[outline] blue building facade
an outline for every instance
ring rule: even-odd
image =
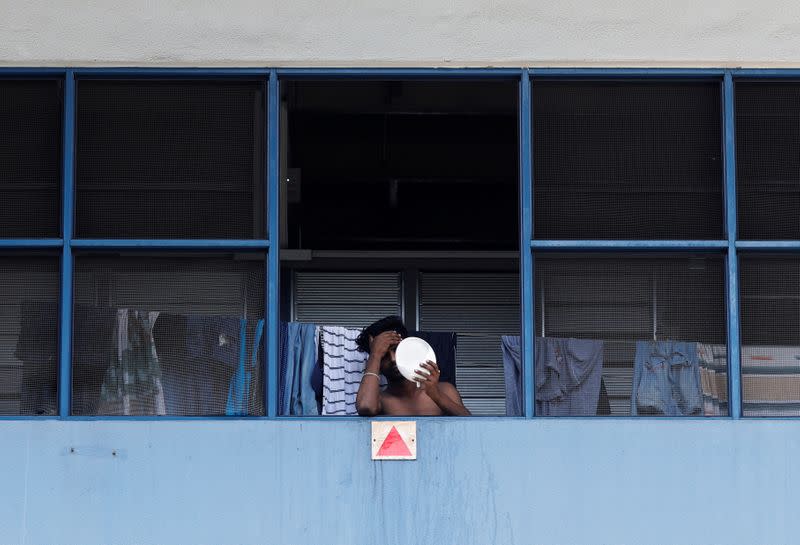
[[[6,487],[0,498],[0,535],[9,543],[692,543],[795,543],[799,526],[790,512],[795,493],[796,409],[792,366],[764,364],[749,346],[793,346],[795,311],[792,264],[800,248],[800,233],[794,224],[794,128],[782,125],[781,104],[793,104],[800,71],[763,69],[592,69],[554,68],[452,69],[244,68],[240,69],[0,68],[0,85],[25,83],[54,82],[59,94],[58,183],[53,193],[59,221],[48,228],[24,218],[17,208],[8,211],[8,235],[0,243],[11,274],[48,309],[52,332],[37,329],[36,339],[57,339],[56,359],[48,363],[52,378],[32,377],[33,390],[52,382],[50,401],[31,401],[23,383],[2,419],[5,441],[0,453]],[[281,262],[283,177],[281,92],[289,83],[307,81],[347,85],[364,81],[464,83],[502,80],[516,92],[518,198],[506,212],[518,217],[515,245],[518,279],[522,415],[418,419],[418,460],[410,462],[375,462],[370,459],[369,420],[357,417],[299,417],[279,414],[279,327],[286,298]],[[537,413],[535,339],[555,332],[590,333],[545,325],[558,317],[543,310],[550,293],[537,282],[537,276],[559,276],[547,264],[566,259],[587,263],[597,258],[625,264],[648,258],[647,276],[669,269],[671,260],[688,260],[687,270],[719,271],[706,293],[715,294],[697,323],[711,323],[707,342],[725,349],[716,401],[723,409],[684,416],[551,417]],[[537,198],[552,198],[538,189],[537,150],[553,134],[537,131],[537,92],[560,94],[559,86],[596,86],[654,88],[674,97],[671,86],[705,86],[717,104],[711,124],[719,145],[710,176],[717,189],[687,191],[700,204],[684,206],[666,186],[658,202],[668,227],[658,231],[659,221],[636,219],[623,228],[588,226],[560,219],[537,222]],[[103,179],[123,188],[137,181],[100,164],[115,123],[114,106],[150,86],[158,93],[176,82],[199,94],[198,108],[215,108],[205,83],[241,85],[261,120],[251,126],[248,175],[260,181],[242,227],[225,214],[236,200],[234,187],[220,206],[193,196],[201,219],[147,204],[143,209],[152,229],[135,212],[146,192],[102,193]],[[196,276],[178,274],[201,269],[211,278],[205,292],[198,289],[192,312],[228,313],[225,301],[239,298],[230,314],[245,308],[240,345],[253,353],[248,402],[237,409],[184,407],[134,411],[108,408],[127,403],[124,393],[109,393],[108,377],[91,375],[85,353],[97,354],[103,319],[81,315],[84,306],[161,308],[168,314]],[[103,276],[130,274],[129,283],[154,281],[151,304],[121,292],[103,294]],[[759,179],[747,170],[758,153],[785,166],[758,190]],[[671,312],[694,312],[689,276],[686,292],[664,296]],[[606,105],[611,126],[640,111],[624,100]],[[598,194],[579,188],[548,201],[546,214],[567,199],[596,199]],[[198,141],[153,152],[191,161]],[[199,127],[181,127],[214,138],[234,134],[212,120]],[[759,110],[736,98],[764,99],[766,129],[749,126]],[[617,192],[622,212],[637,219],[643,203]],[[697,211],[713,226],[669,229]],[[248,279],[237,293],[214,298],[235,275]],[[652,341],[680,337],[681,331],[653,327]],[[604,273],[635,284],[637,276],[614,267]],[[629,158],[650,152],[658,169],[659,152],[629,145]],[[221,158],[223,179],[241,160]],[[180,229],[160,229],[172,212]],[[605,309],[598,321],[611,324],[617,315]],[[138,146],[133,135],[111,144]],[[652,304],[653,323],[668,322]],[[637,303],[623,300],[621,314],[630,313]],[[152,190],[170,203],[169,187]],[[222,109],[224,117],[236,119],[237,109]],[[763,136],[772,119],[775,140]],[[693,157],[675,156],[693,169]],[[574,281],[592,283],[592,271]],[[249,328],[262,320],[263,335]],[[117,204],[132,210],[114,216]],[[170,160],[161,158],[157,168],[169,168]],[[157,123],[141,110],[143,123]]]

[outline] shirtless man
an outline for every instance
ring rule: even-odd
[[[416,382],[409,381],[400,374],[395,361],[395,353],[397,345],[408,333],[401,319],[396,316],[390,316],[378,321],[365,329],[356,341],[361,350],[370,353],[357,395],[356,406],[359,415],[365,416],[386,415],[408,415],[439,416],[443,415],[466,416],[471,414],[463,404],[459,393],[453,384],[439,381],[440,372],[437,364],[431,361],[422,364],[429,374],[418,370]],[[379,374],[383,374],[388,382],[388,386],[382,393],[379,383]]]

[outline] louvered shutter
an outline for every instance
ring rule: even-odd
[[[466,405],[475,415],[496,415],[505,413],[504,378],[500,336],[505,335],[518,335],[520,330],[519,287],[519,276],[515,273],[441,273],[428,272],[420,274],[420,329],[426,331],[455,331],[458,335],[457,368],[457,385]]]

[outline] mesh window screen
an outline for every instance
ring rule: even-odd
[[[87,81],[79,81],[77,118],[76,235],[85,238],[224,238],[240,239],[264,237],[264,176],[265,134],[264,91],[262,82],[232,81]]]
[[[714,416],[727,415],[727,368],[724,260],[721,256],[697,254],[645,257],[549,254],[537,256],[535,268],[537,312],[536,335],[536,402],[538,415],[631,415]]]
[[[739,239],[800,239],[800,223],[797,212],[800,207],[800,83],[778,83],[748,82],[735,84],[738,223]]]
[[[0,255],[0,415],[57,415],[57,401],[59,297],[59,261],[57,257],[28,257]]]
[[[800,257],[772,255],[741,255],[740,261],[741,353],[743,414],[747,416],[800,416]]]
[[[534,234],[537,239],[713,239],[722,237],[723,216],[720,103],[719,83],[536,82],[533,90]]]
[[[27,238],[48,237],[58,237],[60,232],[60,197],[62,118],[61,82],[50,80],[0,80],[0,237],[23,237]]]
[[[72,413],[78,415],[264,415],[262,375],[263,368],[264,254],[238,254],[234,257],[210,255],[200,257],[156,256],[104,257],[76,257],[74,281]]]

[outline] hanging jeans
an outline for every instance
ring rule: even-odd
[[[595,416],[597,412],[602,377],[603,357],[603,342],[598,340],[563,338],[537,337],[535,341],[535,362],[536,414],[543,416]]]
[[[535,341],[535,386],[536,414],[543,416],[593,416],[597,414],[601,388],[603,359],[603,341],[592,340],[537,337]],[[521,349],[519,336],[503,336],[501,340],[504,365],[506,400],[506,415],[511,416],[519,416],[523,414]]]
[[[285,370],[283,378],[283,388],[284,392],[279,414],[286,415],[315,415],[319,414],[316,396],[311,384],[311,377],[317,362],[318,355],[317,348],[317,328],[314,324],[291,322],[286,325],[286,343],[282,356],[285,361]]]
[[[697,351],[697,344],[693,342],[665,341],[637,341],[631,402],[631,415],[689,416],[702,414],[702,393]]]

